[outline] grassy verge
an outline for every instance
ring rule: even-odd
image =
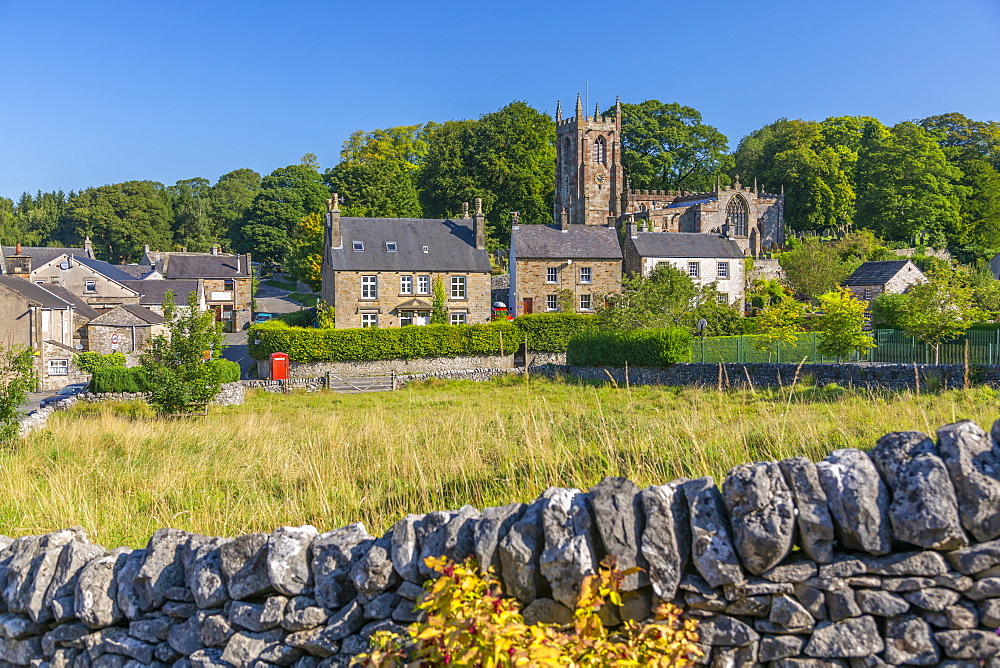
[[[46,429],[0,454],[0,533],[20,535],[80,524],[103,545],[142,545],[156,528],[169,526],[212,535],[231,535],[311,522],[322,530],[361,520],[373,531],[383,531],[406,513],[455,508],[467,503],[480,507],[530,500],[550,485],[588,487],[607,475],[624,475],[643,485],[708,474],[721,478],[736,463],[804,455],[816,460],[837,447],[871,448],[880,435],[893,430],[928,430],[965,417],[987,426],[996,418],[998,393],[986,388],[921,396],[799,387],[794,390],[720,393],[710,390],[641,387],[629,389],[533,379],[529,383],[513,378],[491,383],[427,382],[392,393],[348,395],[327,394],[251,395],[243,406],[216,408],[204,419],[160,420],[139,409],[95,404],[55,415]]]
[[[283,290],[294,291],[296,290],[297,284],[294,282],[287,282],[277,279],[271,279],[263,282],[264,284],[270,287]]]
[[[319,295],[311,293],[303,293],[293,292],[287,296],[290,299],[301,304],[306,307],[315,307],[319,298]]]

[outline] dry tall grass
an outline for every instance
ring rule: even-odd
[[[0,533],[20,535],[80,524],[102,545],[142,545],[154,530],[165,525],[218,536],[269,530],[283,524],[313,524],[323,530],[361,520],[373,531],[383,531],[405,513],[460,507],[467,503],[480,507],[530,500],[550,485],[588,487],[607,475],[624,475],[643,485],[708,474],[720,478],[735,463],[805,455],[817,460],[833,449],[850,446],[868,448],[887,430],[927,430],[966,417],[988,426],[997,415],[997,393],[985,388],[921,396],[798,387],[792,391],[720,392],[693,389],[600,387],[534,379],[527,384],[520,381],[432,383],[384,394],[253,395],[244,406],[214,409],[207,418],[180,421],[122,417],[111,406],[91,407],[56,415],[45,430],[0,453]]]

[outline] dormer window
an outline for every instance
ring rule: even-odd
[[[423,246],[422,247],[422,252],[425,253],[429,253],[429,247],[425,245]]]
[[[394,241],[385,241],[385,247],[387,252],[397,252],[397,243]]]
[[[355,251],[363,252],[364,250],[364,245],[362,241],[352,241],[353,249]]]

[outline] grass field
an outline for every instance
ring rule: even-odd
[[[362,520],[372,532],[382,532],[405,513],[456,508],[468,502],[478,507],[530,500],[550,485],[588,487],[606,475],[624,475],[643,485],[708,474],[721,478],[736,463],[804,455],[817,459],[832,449],[851,446],[869,448],[887,430],[928,430],[967,417],[987,427],[998,415],[998,394],[987,388],[919,396],[803,387],[783,391],[718,393],[712,390],[594,386],[532,378],[529,383],[513,378],[491,383],[429,382],[390,393],[349,395],[326,394],[252,395],[243,406],[212,409],[209,417],[167,421],[151,418],[144,406],[89,405],[55,415],[46,429],[0,453],[0,532],[15,536],[79,524],[100,544],[140,546],[157,527],[169,526],[214,535],[233,535],[288,524],[313,524],[323,530]]]

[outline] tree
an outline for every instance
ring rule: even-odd
[[[983,319],[985,315],[974,303],[974,293],[967,277],[954,269],[934,273],[928,281],[911,286],[907,292],[907,300],[901,324],[908,335],[912,336],[933,348],[935,355],[935,363],[939,363],[941,343],[956,338],[967,330],[972,324]]]
[[[216,321],[212,311],[199,311],[197,294],[191,293],[186,307],[175,307],[172,291],[167,291],[164,301],[164,316],[168,332],[152,337],[140,361],[153,388],[149,400],[161,414],[176,414],[189,412],[211,401],[221,391],[221,380],[211,360],[221,359],[223,337],[220,323]]]
[[[961,187],[953,184],[962,176],[957,169],[949,164],[941,148],[920,126],[910,122],[901,122],[888,131],[871,123],[866,127],[859,153],[857,171],[857,207],[856,224],[874,231],[887,239],[907,242],[919,238],[936,247],[941,247],[946,243],[964,243],[968,234],[961,224]]]
[[[217,235],[226,235],[233,244],[235,235],[240,224],[248,214],[255,198],[261,187],[261,175],[254,171],[246,168],[235,170],[221,176],[212,187],[209,197],[209,214],[212,220],[213,228]]]
[[[802,321],[804,313],[804,308],[803,304],[792,299],[787,299],[766,307],[758,315],[755,320],[756,327],[758,334],[753,340],[753,344],[757,349],[768,351],[770,357],[772,353],[778,354],[780,345],[794,345],[798,339],[798,333],[802,331]]]
[[[116,263],[126,263],[138,260],[146,243],[155,248],[172,248],[170,197],[160,183],[148,181],[130,181],[86,190],[67,201],[63,222],[62,240],[66,243],[80,244],[88,235],[104,259]]]
[[[941,146],[949,160],[960,167],[970,160],[985,160],[993,164],[995,168],[1000,169],[1000,123],[993,121],[982,122],[974,121],[959,113],[954,112],[929,117],[919,121],[919,125]]]
[[[307,165],[299,164],[276,169],[261,181],[261,189],[257,194],[250,210],[238,224],[233,236],[239,251],[255,253],[261,260],[282,262],[290,248],[291,234],[301,219],[311,213],[323,213],[329,193],[318,173]]]
[[[908,295],[904,293],[895,293],[881,292],[871,303],[872,325],[873,329],[883,329],[887,328],[896,329],[902,328],[905,315],[908,309]]]
[[[311,213],[301,219],[293,233],[291,244],[291,249],[287,257],[287,269],[296,279],[310,286],[315,290],[320,288],[322,283],[322,268],[324,229],[324,219],[319,213]]]
[[[857,259],[847,260],[841,258],[837,248],[834,244],[820,241],[817,237],[806,237],[798,248],[779,254],[779,263],[786,273],[788,282],[797,293],[811,299],[835,289],[860,263]]]
[[[0,445],[14,440],[19,435],[19,419],[21,415],[20,407],[25,401],[27,393],[35,388],[36,382],[34,367],[34,360],[31,349],[17,345],[6,347],[0,345]]]
[[[633,187],[644,189],[680,189],[696,191],[713,189],[718,178],[732,167],[727,138],[714,127],[703,123],[701,115],[696,109],[675,103],[662,103],[657,100],[647,100],[640,104],[622,104],[622,163],[627,177]]]
[[[965,259],[990,259],[1000,251],[1000,173],[988,161],[973,158],[962,165],[963,176],[960,181],[967,195],[962,201],[961,212],[963,219],[963,227],[968,230],[966,241],[969,251]]]
[[[432,309],[430,319],[430,324],[449,324],[449,315],[447,305],[447,296],[443,280],[440,276],[436,276],[433,282],[432,291],[433,295],[432,302]]]
[[[174,238],[176,244],[193,252],[206,252],[220,241],[219,231],[215,227],[210,215],[210,205],[211,185],[209,180],[200,177],[177,181],[175,185],[167,187],[167,193],[170,197],[174,214],[173,222]]]
[[[838,289],[819,296],[819,307],[822,314],[818,320],[818,330],[824,334],[817,349],[824,355],[836,357],[840,361],[854,352],[863,353],[875,346],[872,335],[864,331],[866,303],[856,299],[849,289],[842,287]]]

